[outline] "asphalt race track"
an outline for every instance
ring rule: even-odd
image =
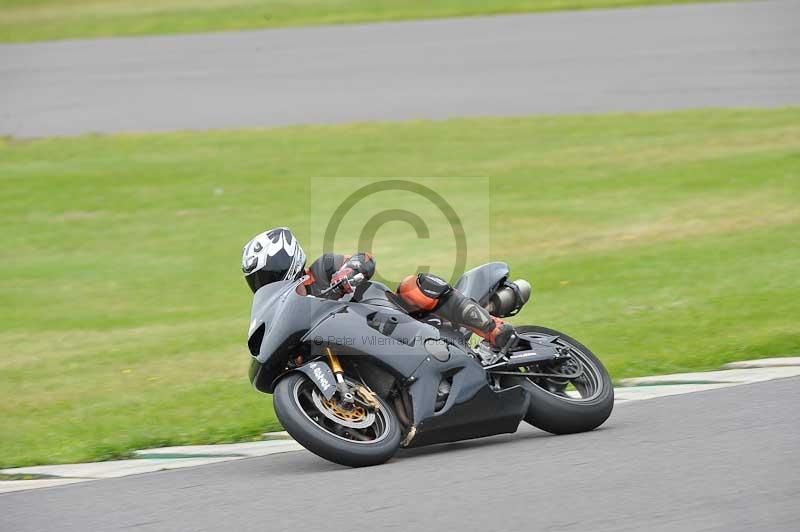
[[[19,136],[71,135],[90,132],[147,131],[428,118],[483,115],[511,115],[744,106],[763,107],[800,104],[800,2],[794,0],[624,9],[194,35],[74,41],[0,46],[0,134]]]
[[[590,433],[557,437],[526,428],[513,435],[405,451],[384,466],[356,470],[335,466],[304,451],[248,459],[194,468],[0,495],[0,530],[7,531],[222,531],[336,530],[543,531],[761,531],[800,531],[800,408],[800,379],[796,378],[618,405],[611,419],[600,429]]]

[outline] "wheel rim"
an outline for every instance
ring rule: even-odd
[[[562,354],[569,355],[568,361],[559,364],[560,368],[558,372],[571,374],[581,370],[581,375],[573,379],[557,379],[546,377],[530,377],[527,379],[549,394],[562,400],[575,403],[583,403],[592,401],[604,392],[606,384],[601,370],[596,362],[584,350],[559,336],[553,339],[553,335],[532,332],[520,331],[524,335],[546,340],[558,346]],[[533,372],[543,372],[552,371],[552,365],[531,366]],[[571,394],[565,389],[571,384],[576,391]],[[571,362],[572,367],[568,367]]]
[[[348,410],[344,408],[337,402],[335,397],[330,401],[321,396],[315,385],[307,379],[301,379],[293,386],[292,393],[294,402],[306,418],[318,428],[328,434],[341,440],[357,444],[368,445],[377,443],[387,438],[390,432],[392,420],[384,408],[373,409],[358,405],[362,412],[358,412],[355,408]],[[347,381],[352,385],[358,384]]]

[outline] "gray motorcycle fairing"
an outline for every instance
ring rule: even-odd
[[[425,346],[425,341],[442,339],[437,328],[414,319],[398,309],[386,305],[327,300],[299,294],[296,289],[300,283],[286,281],[265,286],[255,294],[249,337],[249,344],[253,357],[250,370],[251,381],[257,389],[271,394],[291,354],[302,351],[313,358],[321,356],[328,347],[341,357],[366,357],[392,374],[411,396],[412,410],[409,415],[417,433],[410,445],[414,446],[470,438],[515,431],[527,408],[528,394],[518,387],[497,391],[490,387],[485,370],[468,352],[468,347],[448,341],[449,356],[432,356]],[[443,378],[451,381],[449,395],[444,405],[436,411],[437,390]],[[301,367],[324,393],[323,386],[313,375],[312,361]],[[329,368],[318,358],[317,363]]]
[[[508,278],[509,274],[509,268],[507,264],[503,262],[492,262],[474,268],[464,273],[455,284],[455,288],[461,292],[466,296],[476,300],[483,306],[488,302],[489,298],[500,284]]]

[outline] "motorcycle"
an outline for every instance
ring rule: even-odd
[[[408,311],[401,300],[383,283],[361,280],[354,291],[338,301],[307,295],[303,278],[296,281],[281,281],[264,286],[255,293],[247,342],[252,358],[248,376],[256,390],[273,395],[274,412],[287,432],[308,450],[329,461],[352,467],[376,465],[389,460],[400,447],[416,447],[515,432],[522,420],[554,435],[589,431],[601,425],[610,416],[614,401],[613,383],[600,360],[584,345],[563,333],[540,326],[517,326],[515,343],[498,348],[472,337],[472,332],[431,316],[420,316]],[[517,314],[530,297],[530,285],[522,280],[509,282],[509,266],[495,261],[465,272],[454,286],[500,318]]]

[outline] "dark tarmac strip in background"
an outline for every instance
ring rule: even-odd
[[[190,531],[338,530],[561,531],[565,530],[618,531],[800,531],[800,408],[800,377],[781,380],[617,405],[611,419],[600,429],[590,433],[556,437],[525,427],[515,434],[401,452],[385,466],[353,470],[330,464],[304,450],[169,472],[162,472],[0,495],[0,530],[80,532],[91,530]]]
[[[800,104],[800,3],[796,0],[764,1],[637,8],[222,33],[0,45],[0,134],[27,137],[105,132],[229,128],[467,116],[597,112],[719,107],[774,107]]]

